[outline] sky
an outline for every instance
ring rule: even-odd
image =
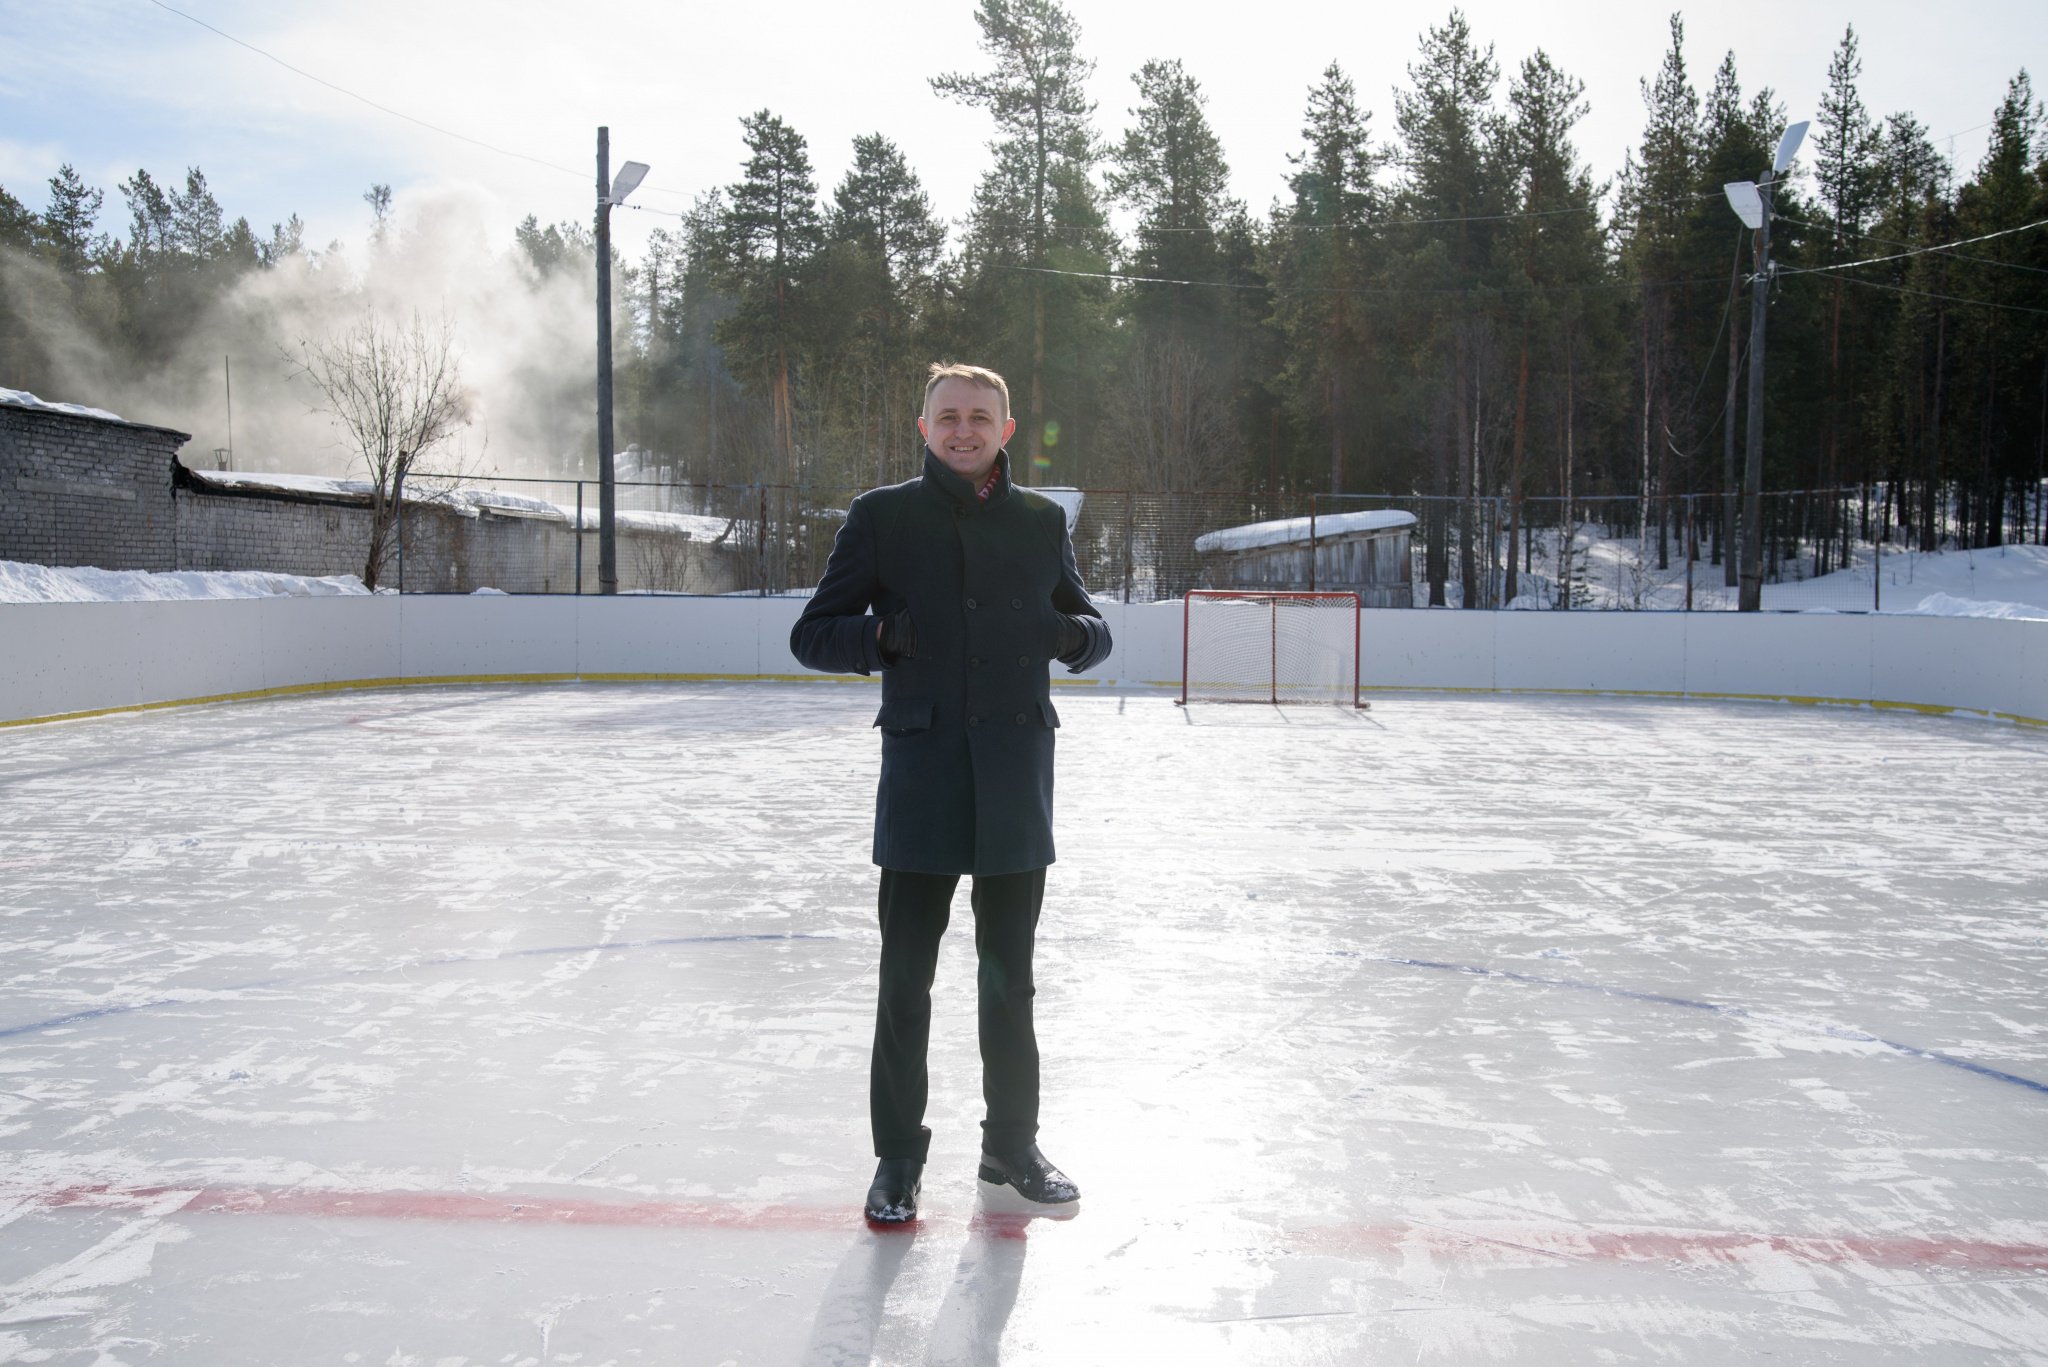
[[[628,256],[702,192],[734,181],[744,155],[739,118],[766,107],[806,136],[826,196],[848,168],[853,136],[878,130],[901,146],[943,218],[965,217],[993,128],[985,115],[934,95],[928,76],[986,68],[971,0],[902,0],[888,7],[796,0],[774,7],[631,0],[600,6],[441,0],[0,0],[0,184],[36,209],[47,201],[46,179],[67,161],[108,196],[101,229],[126,226],[118,183],[142,166],[164,181],[198,165],[231,218],[245,214],[260,234],[296,211],[312,245],[362,239],[371,219],[362,192],[379,181],[394,187],[397,208],[450,191],[470,194],[502,243],[523,216],[588,222],[595,191],[595,128],[610,126],[613,168],[630,157],[654,168],[613,229]],[[1129,123],[1133,74],[1147,60],[1178,57],[1202,84],[1241,199],[1260,211],[1282,192],[1308,89],[1333,59],[1352,77],[1378,137],[1393,136],[1393,99],[1427,25],[1441,23],[1448,9],[1310,1],[1275,11],[1186,11],[1170,26],[1146,8],[1108,0],[1068,0],[1091,60],[1099,130],[1113,138]],[[1724,52],[1734,50],[1746,95],[1769,85],[1796,119],[1813,115],[1835,47],[1850,24],[1862,43],[1861,95],[1874,115],[1911,110],[1967,175],[1983,153],[1985,126],[2015,73],[2048,55],[2048,6],[2016,0],[1830,2],[1727,0],[1685,15],[1687,67],[1703,92]],[[1644,121],[1639,82],[1655,71],[1669,43],[1667,9],[1603,0],[1562,7],[1474,0],[1463,8],[1478,40],[1492,44],[1504,79],[1538,46],[1585,83],[1591,110],[1576,141],[1597,179],[1616,176]]]

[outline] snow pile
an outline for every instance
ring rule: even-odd
[[[1965,615],[2048,619],[2048,545],[2020,544],[1973,550],[1925,554],[1917,552],[1887,553],[1882,560],[1884,611],[1902,610],[1924,615]],[[1868,583],[1868,569],[1863,567],[1860,575]]]
[[[1273,520],[1221,529],[1196,538],[1195,548],[1198,553],[1238,552],[1278,545],[1308,542],[1312,533],[1318,541],[1343,535],[1413,527],[1417,520],[1412,513],[1394,510],[1375,510]]]
[[[0,560],[0,603],[222,599],[285,596],[301,597],[366,595],[367,591],[359,577],[347,575],[316,578],[254,571],[234,572],[154,572],[110,570],[88,567],[54,567]]]
[[[105,410],[73,404],[42,400],[28,391],[0,388],[0,404],[62,412],[74,415],[116,421],[126,421],[116,414]]]
[[[1924,598],[1915,608],[1885,611],[1889,614],[1961,617],[1984,617],[2048,621],[2048,608],[2022,603],[1966,599],[1939,592]]]

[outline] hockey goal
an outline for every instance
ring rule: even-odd
[[[1330,703],[1360,708],[1360,596],[1351,592],[1270,592],[1195,590],[1185,596],[1181,703],[1214,701]]]

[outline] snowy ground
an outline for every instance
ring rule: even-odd
[[[1883,612],[1921,615],[2018,617],[2048,620],[2048,546],[2018,545],[1974,551],[1884,554],[1878,565],[1883,580],[1876,600]],[[52,567],[0,561],[0,603],[361,593],[365,591],[355,575],[313,579],[262,573],[152,573]],[[1588,544],[1588,593],[1595,608],[1638,607],[1679,611],[1685,605],[1685,566],[1659,574],[1639,573],[1634,542],[1597,541]],[[1868,611],[1873,606],[1872,567],[1866,550],[1852,567],[1813,579],[1765,585],[1762,604],[1770,611]],[[1696,609],[1725,608],[1733,597],[1721,586],[1718,566],[1694,566]],[[1549,589],[1540,602],[1532,595],[1516,601],[1522,607],[1547,606]],[[1418,606],[1427,605],[1427,584],[1416,584]],[[686,514],[648,514],[639,517],[678,519]],[[480,500],[489,491],[469,491]]]
[[[2016,617],[2048,620],[2048,547],[2027,544],[1981,549],[1923,553],[1867,544],[1856,546],[1850,566],[1815,577],[1802,577],[1811,561],[1792,560],[1781,567],[1782,579],[1762,585],[1762,607],[1768,611],[1880,612],[1919,615]],[[1636,540],[1583,537],[1578,551],[1583,605],[1595,609],[1687,610],[1690,577],[1692,610],[1733,610],[1738,592],[1724,583],[1724,568],[1702,560],[1688,567],[1681,557],[1661,571]],[[1523,577],[1520,595],[1512,607],[1547,610],[1556,599],[1554,537],[1540,533],[1533,572]],[[1417,606],[1427,604],[1428,585],[1416,584]]]
[[[912,1234],[871,1234],[856,1211],[870,1169],[863,1100],[873,977],[870,690],[826,685],[410,689],[126,715],[0,732],[0,1362],[240,1364],[754,1363],[1265,1364],[1844,1362],[1866,1367],[2048,1363],[2048,877],[2039,858],[2048,733],[1883,713],[1624,700],[1377,698],[1372,711],[1175,706],[1159,698],[1062,692],[1060,849],[1040,945],[1047,1149],[1088,1192],[1072,1220],[1030,1219],[974,1182],[977,1094],[966,898],[939,973],[926,1219]]]

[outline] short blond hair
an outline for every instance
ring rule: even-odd
[[[923,411],[928,415],[933,391],[946,379],[959,379],[996,392],[1002,400],[1002,417],[1007,420],[1010,415],[1010,396],[1006,381],[999,373],[984,367],[947,362],[933,362],[929,368],[929,376],[924,396]]]

